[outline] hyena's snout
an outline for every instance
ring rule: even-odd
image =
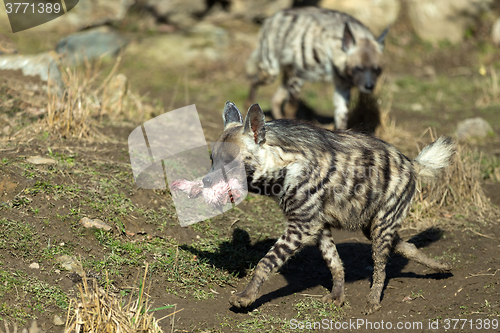
[[[354,75],[354,80],[359,90],[363,93],[372,93],[375,88],[376,83],[378,76],[378,71],[371,69],[367,69],[369,70],[359,71]]]
[[[213,179],[211,175],[206,175],[202,180],[202,181],[204,188],[211,188],[213,185],[214,184]]]

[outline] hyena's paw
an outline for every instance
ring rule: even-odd
[[[322,301],[326,303],[335,303],[333,304],[339,307],[342,306],[345,300],[345,296],[343,294],[339,296],[340,295],[335,296],[331,294],[330,294],[323,296]]]
[[[229,300],[230,304],[238,308],[245,308],[252,304],[256,299],[256,294],[248,294],[245,291],[237,293],[235,295],[231,296]]]
[[[445,262],[442,262],[436,261],[436,265],[432,268],[441,273],[447,273],[451,271],[452,270],[452,266],[449,264]]]
[[[334,285],[330,294],[326,295],[322,298],[322,301],[326,303],[333,303],[338,307],[342,306],[345,300],[344,287],[344,282],[342,281],[336,281],[338,282],[334,282]]]
[[[366,315],[368,315],[377,311],[381,308],[381,306],[379,302],[377,302],[369,301],[363,312]]]

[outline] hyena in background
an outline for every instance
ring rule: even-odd
[[[455,151],[454,145],[450,138],[442,137],[424,148],[415,160],[409,159],[394,147],[378,139],[364,134],[347,131],[330,131],[294,120],[277,120],[266,123],[263,112],[257,104],[251,106],[244,121],[239,111],[233,103],[227,102],[223,112],[224,130],[217,143],[234,143],[240,147],[240,152],[223,150],[224,145],[215,145],[212,151],[212,172],[226,165],[241,153],[247,175],[248,190],[254,193],[271,195],[276,198],[287,220],[286,231],[256,267],[251,281],[243,291],[232,296],[229,303],[239,308],[248,306],[254,302],[260,287],[274,269],[278,268],[297,251],[310,241],[316,242],[332,274],[333,280],[332,292],[322,299],[340,306],[344,301],[344,271],[332,235],[333,229],[361,230],[372,243],[372,253],[374,264],[373,281],[366,310],[366,314],[378,310],[384,283],[387,258],[391,250],[440,272],[448,272],[450,267],[426,256],[413,245],[402,240],[397,232],[411,205],[416,189],[417,179],[424,177],[430,179],[436,177],[441,169],[448,165]],[[210,172],[203,180],[206,188],[221,180],[213,179]],[[231,179],[229,172],[224,178]]]
[[[251,87],[247,102],[247,108],[254,100],[258,86],[272,83],[281,72],[282,76],[282,83],[272,99],[272,112],[274,119],[282,119],[282,106],[288,102],[296,105],[304,81],[320,81],[333,82],[335,87],[333,102],[335,106],[334,120],[336,129],[347,129],[349,99],[351,87],[357,87],[361,93],[371,93],[375,87],[376,81],[381,72],[383,47],[388,28],[376,39],[367,27],[354,18],[344,13],[316,7],[302,7],[282,10],[266,20],[260,32],[259,45],[247,62],[247,73],[251,80]],[[286,113],[287,118],[294,116]]]

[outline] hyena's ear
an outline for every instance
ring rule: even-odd
[[[356,45],[356,41],[348,23],[347,21],[344,28],[344,33],[342,39],[342,50],[347,53],[348,53],[350,49]]]
[[[254,140],[256,144],[263,144],[265,141],[265,116],[262,110],[258,104],[253,104],[249,109],[245,119],[244,132],[245,134],[249,133],[253,135]]]
[[[385,44],[385,39],[389,31],[390,27],[389,25],[381,34],[377,39],[377,41],[380,45],[383,48]]]
[[[229,124],[243,124],[243,119],[241,114],[239,110],[235,105],[235,104],[229,101],[227,101],[225,105],[223,113],[223,117],[224,129],[226,129],[227,128]]]

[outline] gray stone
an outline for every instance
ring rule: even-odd
[[[85,217],[80,220],[80,224],[81,224],[86,228],[93,228],[102,229],[106,231],[108,231],[112,229],[109,225],[99,219],[91,219],[87,217]]]
[[[101,27],[87,30],[69,36],[61,40],[56,47],[56,52],[61,55],[61,61],[69,65],[77,65],[89,61],[91,62],[99,59],[105,56],[116,56],[124,49],[128,42],[128,40],[108,27]]]
[[[78,261],[74,256],[65,255],[61,255],[61,256],[55,258],[55,260],[61,264],[61,266],[69,271],[74,272],[83,277],[84,273],[81,265]]]
[[[253,1],[241,0],[231,0],[230,13],[236,17],[245,19],[249,21],[260,21],[272,15],[278,11],[283,9],[292,7],[293,3],[293,0],[257,0]]]
[[[225,29],[206,23],[200,23],[192,28],[187,34],[169,34],[161,35],[145,38],[137,43],[131,43],[127,49],[127,53],[129,57],[139,56],[148,61],[155,61],[166,62],[178,65],[184,65],[196,60],[207,60],[216,61],[222,59],[229,44],[229,37]]]
[[[467,141],[472,140],[483,139],[490,135],[494,135],[493,129],[487,121],[479,117],[474,118],[470,118],[463,121],[459,122],[457,126],[456,135],[459,141]]]
[[[54,86],[60,91],[64,91],[64,83],[58,66],[55,58],[49,53],[43,53],[36,55],[0,55],[0,70],[22,70],[23,75],[28,76],[39,76],[42,81],[48,82],[49,85]]]
[[[378,35],[385,29],[396,21],[400,11],[400,0],[322,0],[319,5],[322,7],[345,12],[351,15],[359,20],[369,28],[374,34]]]
[[[46,157],[42,157],[37,155],[38,156],[35,156],[27,158],[27,162],[37,165],[53,164],[57,163],[54,159]]]
[[[456,43],[462,41],[465,35],[466,30],[482,14],[490,10],[493,0],[442,0],[438,1],[434,0],[408,0],[408,9],[410,21],[418,36],[424,40],[432,42],[437,42],[443,40],[448,40],[449,42]]]
[[[500,18],[497,18],[494,23],[492,27],[491,36],[493,43],[494,43],[498,46],[500,46]]]
[[[55,315],[53,321],[54,325],[59,326],[65,325],[65,323],[61,317],[57,315]]]
[[[181,28],[188,28],[196,23],[198,15],[204,12],[207,9],[206,0],[139,0],[138,3],[147,7],[159,18],[166,19],[168,23],[173,24]]]
[[[35,262],[31,264],[30,263],[29,268],[34,269],[39,269],[40,267],[38,263]]]
[[[76,6],[63,16],[36,27],[37,31],[56,32],[68,34],[86,28],[94,26],[99,26],[105,24],[122,20],[127,13],[129,8],[135,3],[135,0],[80,0]]]

